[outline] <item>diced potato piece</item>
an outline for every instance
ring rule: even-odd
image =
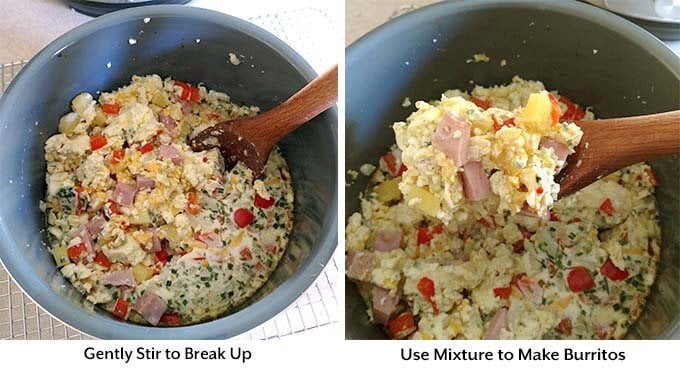
[[[95,111],[95,117],[93,118],[92,125],[95,126],[101,127],[105,125],[106,123],[106,116],[103,111],[100,107],[97,107]]]
[[[57,267],[61,267],[71,263],[67,252],[67,248],[62,246],[61,246],[54,248],[52,251],[53,256],[55,260]]]
[[[440,210],[440,206],[441,202],[439,198],[434,195],[427,190],[423,188],[415,186],[412,186],[408,192],[407,199],[409,203],[412,199],[416,199],[414,206],[426,214],[435,217]]]
[[[522,109],[518,116],[522,124],[528,128],[532,128],[542,133],[548,130],[551,124],[551,118],[552,104],[547,92],[543,91],[538,93],[532,93],[529,97],[526,107]]]
[[[148,210],[141,210],[139,214],[132,216],[129,220],[131,224],[140,225],[146,225],[151,223],[151,218],[149,213]]]
[[[166,93],[163,91],[159,91],[152,97],[151,101],[153,104],[163,108],[171,104],[168,98]]]
[[[189,135],[191,131],[191,130],[189,126],[186,122],[182,122],[179,126],[179,137],[182,138],[183,138]]]
[[[383,203],[386,203],[392,201],[400,200],[402,196],[401,192],[398,187],[401,180],[399,176],[398,178],[394,178],[381,183],[374,188],[375,193],[376,192],[378,200]]]
[[[83,92],[75,97],[72,101],[72,110],[76,113],[78,113],[81,117],[85,117],[85,113],[92,108],[95,104],[92,95],[86,92]]]
[[[161,233],[164,238],[168,240],[171,244],[175,244],[180,242],[181,239],[174,225],[164,225],[160,227],[160,229]]]
[[[135,279],[138,283],[140,283],[151,278],[153,275],[153,271],[150,267],[143,265],[141,263],[134,265],[132,268],[133,275]]]
[[[58,127],[60,132],[66,135],[71,135],[76,127],[80,122],[80,117],[77,113],[71,112],[61,117]]]

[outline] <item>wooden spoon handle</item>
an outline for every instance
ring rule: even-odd
[[[261,126],[254,135],[259,139],[252,139],[263,145],[273,145],[286,135],[326,110],[336,103],[338,99],[338,66],[336,65],[329,70],[316,78],[283,103],[273,109],[258,116],[258,122],[266,121],[268,126]]]
[[[566,196],[621,168],[640,162],[674,154],[680,152],[680,110],[670,112],[634,117],[577,122],[584,132],[583,138],[571,156],[567,160],[567,166],[558,176],[557,180],[561,187],[560,196]]]

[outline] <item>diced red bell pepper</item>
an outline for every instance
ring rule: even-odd
[[[116,302],[113,313],[114,316],[122,320],[126,320],[127,318],[128,311],[129,307],[129,304],[125,299],[119,298]]]
[[[567,106],[566,111],[562,115],[561,120],[580,120],[584,118],[585,112],[576,104],[566,96],[561,96],[559,100]]]
[[[163,247],[160,251],[156,252],[155,251],[155,256],[158,262],[165,264],[167,263],[170,257],[170,256],[166,249],[164,248]]]
[[[440,234],[444,232],[444,227],[443,223],[439,223],[431,230],[432,234]]]
[[[179,86],[183,89],[180,95],[180,100],[190,100],[196,102],[200,102],[200,93],[198,87],[194,87],[187,83],[180,81],[175,81],[175,85]]]
[[[70,259],[74,262],[78,262],[83,256],[87,251],[85,244],[82,242],[67,248],[67,253]]]
[[[559,217],[552,211],[550,211],[549,214],[549,220],[552,221],[559,221]]]
[[[614,281],[619,281],[627,279],[630,273],[625,269],[620,269],[616,267],[613,263],[609,257],[605,263],[601,266],[600,271],[603,275],[610,279]]]
[[[556,99],[551,93],[548,93],[549,98],[552,105],[551,111],[550,116],[551,114],[551,124],[553,125],[559,122],[560,118],[562,115],[560,107],[557,100]]]
[[[403,163],[402,163],[396,175],[398,177],[402,176],[404,172],[408,170],[407,166]]]
[[[90,141],[91,151],[95,151],[103,147],[107,144],[107,140],[103,135],[99,134],[90,137]]]
[[[572,332],[572,324],[571,319],[567,318],[563,318],[560,322],[555,329],[563,335],[570,336]]]
[[[591,289],[595,287],[594,281],[589,271],[584,267],[572,267],[567,276],[567,282],[569,287],[572,292],[579,292]]]
[[[435,294],[435,288],[434,281],[428,277],[424,277],[419,280],[417,287],[422,296],[430,303],[433,309],[434,314],[437,315],[439,314],[439,310],[437,305],[433,298]]]
[[[576,217],[572,219],[568,222],[570,224],[575,223],[582,222],[582,219],[578,218],[580,217]]]
[[[405,337],[409,335],[416,330],[416,327],[413,315],[409,310],[400,314],[388,322],[387,327],[391,334],[394,339],[400,339]]]
[[[242,259],[249,260],[253,259],[251,251],[247,248],[244,248],[239,252]]]
[[[519,254],[523,253],[524,249],[524,239],[521,239],[513,243],[513,252]]]
[[[105,103],[103,104],[102,105],[102,110],[104,113],[111,114],[118,114],[120,110],[120,104],[116,103]]]
[[[240,208],[235,211],[233,215],[233,219],[237,226],[241,228],[247,227],[255,218],[254,214],[247,209],[244,208]]]
[[[113,214],[122,214],[122,213],[119,206],[115,201],[111,200],[110,199],[107,203],[108,211],[112,214],[109,214],[109,216]]]
[[[476,97],[472,97],[471,100],[475,105],[484,110],[488,109],[490,107],[490,103],[488,100],[484,100]]]
[[[493,224],[493,218],[491,222],[485,218],[481,218],[477,221],[481,224],[486,227],[490,228],[494,228],[495,226],[494,222]]]
[[[254,202],[255,207],[266,209],[271,207],[275,204],[276,200],[272,197],[268,199],[263,198],[263,197],[258,194],[256,194]]]
[[[160,317],[159,324],[160,324],[164,326],[180,326],[181,324],[181,317],[176,313],[165,313]]]
[[[432,235],[429,231],[427,227],[418,227],[417,230],[417,245],[426,244],[428,244],[431,240],[433,236]]]
[[[187,212],[193,215],[197,215],[200,211],[199,200],[199,195],[194,192],[188,192],[187,195],[188,204],[187,205]]]
[[[498,287],[493,289],[494,295],[497,297],[508,300],[511,294],[512,289],[511,285],[506,287]]]
[[[124,156],[124,151],[122,150],[114,150],[112,153],[111,160],[111,164],[114,165],[118,164],[123,158]]]
[[[542,186],[538,186],[536,189],[536,193],[539,195],[543,193],[544,192],[544,188]]]
[[[97,252],[94,259],[94,262],[102,266],[107,269],[111,267],[111,263],[107,256],[102,252]]]
[[[150,152],[154,150],[154,146],[153,143],[149,142],[147,142],[145,143],[139,147],[139,151],[143,154],[149,153]]]
[[[397,166],[396,163],[396,159],[393,153],[391,152],[387,152],[386,154],[382,156],[382,158],[385,163],[387,167],[389,172],[394,176],[396,176],[398,172]]]
[[[615,211],[611,201],[608,197],[601,204],[599,208],[602,212],[610,216],[612,216],[613,215]]]

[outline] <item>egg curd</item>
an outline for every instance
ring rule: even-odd
[[[510,85],[488,88],[476,87],[471,95],[457,90],[445,91],[440,100],[431,102],[417,101],[417,111],[411,114],[405,122],[396,122],[393,127],[404,170],[399,187],[408,203],[429,215],[445,222],[465,222],[483,217],[493,211],[515,213],[522,211],[544,216],[558,196],[559,186],[554,180],[554,176],[564,165],[566,157],[580,141],[583,132],[570,120],[593,117],[591,112],[576,112],[573,103],[545,90],[541,82],[527,81],[515,77]]]
[[[187,139],[209,126],[225,120],[256,114],[259,108],[234,104],[226,94],[155,75],[133,77],[129,85],[101,95],[96,101],[88,92],[77,95],[71,104],[72,111],[59,120],[59,134],[50,137],[45,144],[47,193],[43,205],[51,251],[62,273],[89,302],[99,305],[119,319],[154,325],[174,326],[195,323],[220,316],[240,306],[263,285],[283,255],[291,228],[294,196],[287,164],[278,149],[273,150],[262,176],[256,179],[242,163],[225,173],[222,157],[217,149],[194,153],[186,143]]]
[[[569,197],[554,201],[558,188],[552,179],[564,158],[565,147],[571,152],[582,132],[570,121],[594,116],[555,91],[552,100],[541,83],[516,79],[508,86],[475,89],[471,96],[458,90],[445,93],[439,102],[417,104],[418,109],[406,122],[394,124],[398,144],[380,159],[361,203],[361,211],[350,216],[346,225],[347,276],[355,282],[368,307],[367,314],[374,323],[381,324],[392,338],[431,339],[533,339],[540,338],[597,339],[622,338],[639,316],[655,278],[660,249],[660,231],[654,193],[657,183],[651,168],[643,163],[620,170]],[[463,184],[456,175],[461,169],[451,161],[460,155],[460,149],[444,148],[451,158],[429,143],[445,115],[451,116],[449,133],[454,139],[461,127],[470,126],[469,159],[481,163],[480,177],[490,174],[490,193],[479,201],[466,200]],[[548,99],[547,115],[536,116],[531,102]],[[533,118],[549,118],[554,100],[558,102],[561,118],[543,123]],[[557,153],[552,146],[555,142],[565,145]],[[528,207],[534,211],[514,214]]]

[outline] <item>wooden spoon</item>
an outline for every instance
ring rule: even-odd
[[[575,122],[583,131],[583,136],[574,153],[569,156],[565,168],[557,175],[556,180],[560,185],[560,198],[569,195],[587,186],[603,177],[624,167],[640,162],[674,154],[680,152],[680,110],[656,114],[624,118],[607,119]]]
[[[256,179],[263,171],[272,147],[286,135],[326,110],[337,102],[338,96],[338,69],[337,64],[324,74],[320,75],[283,103],[267,112],[255,116],[236,119],[219,123],[204,130],[190,141],[190,145],[194,151],[202,151],[218,146],[223,156],[227,169],[231,169],[240,161],[244,162],[252,171]]]

